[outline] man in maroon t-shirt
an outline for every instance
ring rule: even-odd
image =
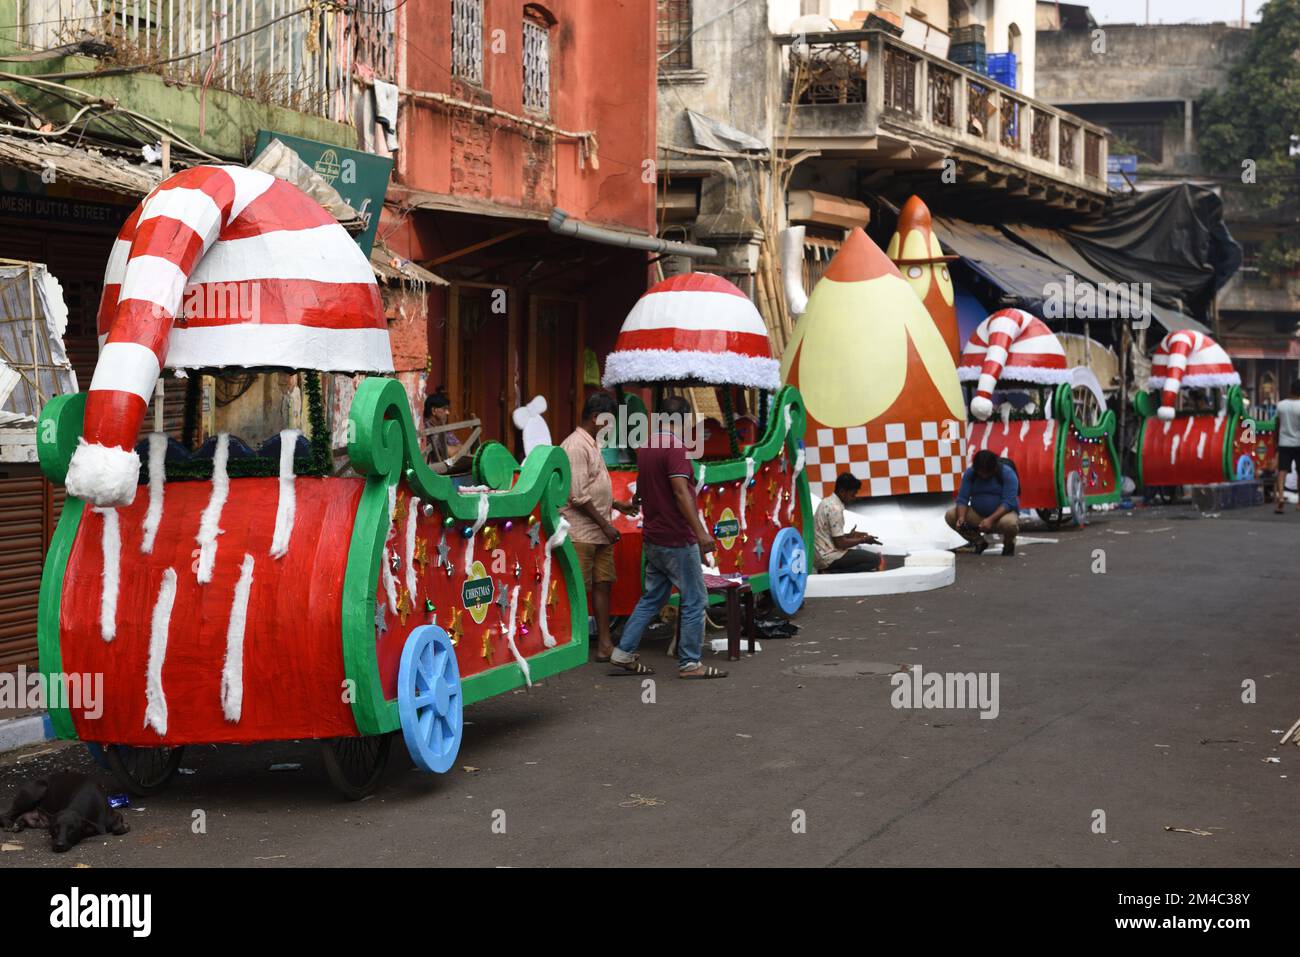
[[[643,507],[644,593],[629,618],[610,660],[613,665],[638,674],[653,674],[635,655],[644,630],[668,601],[675,586],[680,594],[681,637],[678,646],[680,679],[726,678],[727,672],[700,663],[707,596],[701,565],[702,555],[714,550],[714,541],[700,519],[696,504],[694,474],[681,439],[662,418],[657,418],[645,447],[638,451],[637,495]],[[691,409],[684,399],[672,395],[661,402],[659,415],[667,417],[667,423],[682,424]]]

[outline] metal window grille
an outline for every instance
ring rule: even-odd
[[[660,69],[689,69],[693,66],[690,36],[692,25],[691,0],[658,0],[657,34],[659,63]]]
[[[550,105],[550,31],[547,26],[530,19],[524,19],[523,26],[523,100],[526,109],[542,113],[549,113]]]
[[[452,75],[476,84],[483,83],[483,29],[484,19],[483,0],[453,0],[452,13]]]

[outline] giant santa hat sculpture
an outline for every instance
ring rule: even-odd
[[[962,354],[957,376],[964,382],[976,382],[976,393],[970,405],[972,415],[983,422],[993,413],[992,394],[1002,379],[1025,383],[1052,385],[1070,381],[1071,375],[1066,355],[1060,341],[1042,321],[1022,310],[1011,308],[994,312],[976,328]]]
[[[689,273],[670,277],[651,287],[636,303],[624,321],[613,351],[607,356],[603,381],[606,386],[659,381],[696,381],[714,385],[732,385],[774,391],[779,388],[779,363],[772,358],[766,326],[755,306],[739,288],[721,277],[705,273]]]
[[[1156,414],[1161,421],[1169,421],[1174,418],[1179,390],[1183,386],[1194,388],[1224,388],[1240,384],[1240,376],[1234,369],[1230,358],[1223,348],[1207,335],[1193,330],[1179,330],[1166,335],[1153,356],[1148,387],[1161,390],[1161,402]]]
[[[865,496],[953,491],[962,469],[965,413],[953,357],[940,330],[894,264],[860,227],[853,229],[811,293],[783,357],[783,379],[801,390],[808,418],[806,464],[815,495],[830,495],[839,472],[850,471],[863,481]]]
[[[147,196],[122,227],[108,262],[98,321],[101,350],[86,400],[83,437],[71,460],[65,481],[68,493],[100,507],[127,505],[134,499],[141,463],[133,448],[162,368],[203,369],[231,366],[355,372],[392,372],[393,366],[382,304],[369,262],[349,235],[322,207],[291,184],[262,172],[231,166],[197,166],[172,176]]]
[[[945,255],[933,231],[930,211],[920,197],[913,195],[902,206],[895,231],[887,248],[887,255],[899,268],[902,275],[925,306],[948,346],[954,361],[958,359],[961,347],[953,285],[947,263],[960,257]]]

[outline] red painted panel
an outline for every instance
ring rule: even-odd
[[[1000,456],[1011,459],[1015,463],[1020,482],[1020,506],[1025,509],[1055,508],[1060,505],[1057,494],[1055,452],[1061,424],[1053,419],[1012,420],[1005,424],[998,420],[970,423],[967,442],[967,465],[973,459],[975,452],[987,448]]]
[[[1113,494],[1117,490],[1118,472],[1117,463],[1112,459],[1106,440],[1086,442],[1074,430],[1068,429],[1063,467],[1065,476],[1076,471],[1083,474],[1085,495],[1089,497]]]
[[[1255,429],[1247,430],[1245,420],[1239,420],[1234,436],[1230,467],[1235,477],[1236,471],[1236,463],[1242,455],[1249,455],[1254,459],[1255,471],[1257,475],[1266,470],[1274,470],[1277,466],[1277,431],[1262,432]]]
[[[1149,486],[1169,486],[1212,483],[1225,481],[1223,459],[1229,418],[1212,414],[1183,415],[1168,423],[1151,417],[1146,423],[1141,447],[1142,481]]]
[[[727,534],[727,523],[740,520],[742,479],[706,485],[698,494],[697,503],[717,544],[715,555],[720,573],[754,575],[768,572],[771,545],[778,531],[787,526],[802,528],[802,511],[797,502],[792,516],[787,515],[792,475],[787,455],[783,449],[780,458],[755,465],[754,486],[746,489],[744,509],[747,526],[742,534],[736,526],[733,534]],[[628,615],[641,595],[640,561],[642,538],[636,519],[620,517],[615,522],[623,536],[615,551],[618,576],[611,599],[611,614]],[[631,471],[612,472],[615,498],[631,497],[627,486],[635,480],[636,473]],[[776,523],[772,521],[773,511],[777,509],[777,498],[780,502]]]
[[[95,720],[73,709],[77,734],[85,740],[142,745],[194,742],[234,742],[356,734],[350,706],[343,701],[344,669],[341,646],[342,593],[348,544],[362,488],[361,480],[299,477],[296,481],[296,520],[288,554],[277,560],[269,556],[280,486],[276,478],[233,479],[223,513],[212,582],[200,586],[195,575],[199,521],[213,491],[210,481],[177,482],[166,485],[163,516],[151,555],[141,553],[142,525],[150,496],[143,486],[132,505],[118,510],[121,539],[121,570],[114,640],[106,644],[100,631],[100,604],[103,587],[102,515],[87,510],[77,532],[64,581],[61,620],[63,670],[68,673],[103,673],[103,714]],[[246,553],[255,559],[244,642],[242,715],[237,723],[226,720],[222,712],[221,681],[234,588]],[[146,681],[152,617],[165,569],[175,569],[178,581],[161,679],[169,716],[165,737],[145,726]]]
[[[432,515],[426,517],[421,506],[412,509],[409,487],[404,483],[398,488],[397,519],[387,542],[389,556],[397,555],[393,576],[400,611],[395,615],[388,607],[387,589],[381,574],[376,599],[383,620],[377,650],[382,687],[387,698],[395,697],[400,655],[407,636],[418,626],[435,622],[453,636],[462,680],[514,660],[506,638],[509,625],[509,608],[493,603],[478,605],[464,595],[466,550],[469,543],[462,532],[473,523],[458,522],[446,527],[444,514],[436,505]],[[546,537],[544,530],[537,532],[538,545],[531,545],[528,515],[515,518],[490,520],[474,539],[471,565],[482,563],[482,570],[472,578],[490,582],[493,600],[504,585],[507,599],[517,585],[515,646],[526,659],[545,650],[538,617],[544,598],[541,591]],[[572,640],[569,599],[558,554],[553,553],[551,571],[554,595],[547,609],[548,628],[558,647]],[[407,523],[415,518],[415,562],[407,562]],[[416,569],[416,589],[412,595],[407,586],[408,563]],[[439,546],[445,540],[450,564],[438,565]],[[426,611],[426,599],[433,600],[434,612]],[[534,518],[540,525],[540,515],[535,509]]]

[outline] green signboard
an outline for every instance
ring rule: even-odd
[[[373,245],[393,164],[393,159],[276,132],[259,130],[253,156],[259,155],[274,139],[278,139],[295,152],[341,195],[344,200],[361,214],[366,222],[366,229],[355,238],[368,257]]]

